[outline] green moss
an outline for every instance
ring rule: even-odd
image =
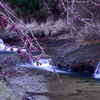
[[[0,100],[18,100],[13,94],[9,92],[8,88],[6,87],[2,81],[0,81]]]
[[[95,43],[98,45],[100,45],[100,42],[97,42],[99,43]]]

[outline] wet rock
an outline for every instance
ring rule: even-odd
[[[6,29],[3,28],[0,28],[0,38],[2,38],[4,42],[4,43],[8,43],[17,41],[18,42],[20,40],[18,36],[12,31],[10,30],[9,32],[9,29],[4,30]]]
[[[71,65],[72,71],[77,72],[84,72],[85,71],[85,67],[84,63],[81,62],[77,63],[73,62]]]
[[[40,70],[41,75],[40,73],[40,75],[36,75],[36,71],[38,74],[39,70],[38,68],[38,70],[33,68],[32,67],[30,71],[30,68],[24,68],[26,67],[22,68],[16,66],[15,68],[14,66],[12,67],[8,66],[10,67],[7,66],[5,67],[3,68],[5,69],[3,69],[5,73],[4,72],[4,76],[3,74],[4,78],[6,78],[6,80],[2,79],[5,81],[8,88],[9,90],[10,88],[14,95],[15,95],[19,98],[21,98],[21,100],[38,100],[33,96],[36,95],[38,96],[39,94],[43,95],[40,93],[46,93],[48,92],[48,88],[47,87],[44,83],[45,81],[45,77],[43,76],[44,70],[43,72]],[[26,94],[29,93],[29,95]],[[31,72],[31,77],[30,75]]]
[[[3,67],[0,63],[0,73],[2,71]]]
[[[100,44],[91,45],[87,45],[83,46],[85,45],[78,46],[78,47],[77,49],[77,44],[73,43],[68,43],[72,45],[67,45],[63,44],[58,47],[56,45],[56,49],[55,49],[56,51],[55,56],[51,56],[54,58],[52,60],[54,65],[57,65],[59,67],[66,68],[67,71],[68,67],[68,64],[71,63],[71,65],[72,71],[77,72],[82,72],[86,71],[87,72],[94,73],[96,67],[100,59],[100,51],[99,53],[100,48]],[[69,49],[67,48],[73,47],[74,45],[74,48],[73,49]],[[76,49],[75,47],[76,45]]]

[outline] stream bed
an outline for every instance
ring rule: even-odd
[[[40,73],[42,69],[43,70],[45,71],[42,73],[45,77],[46,80],[45,83],[46,87],[47,85],[48,91],[48,92],[37,94],[36,95],[36,100],[99,100],[100,96],[100,77],[96,77],[98,78],[95,77],[100,75],[100,74],[95,74],[97,75],[91,74],[88,72],[81,73],[68,71],[65,70],[57,67],[58,66],[54,66],[55,70],[59,73],[60,79],[63,81],[61,82],[59,81],[56,75],[53,74],[52,66],[48,63],[47,59],[41,59],[40,61],[42,64],[42,66],[36,66],[36,64],[32,62],[29,64],[27,63],[20,65],[17,66],[24,67],[30,68],[34,70],[34,68],[38,70],[39,70]],[[42,99],[41,96],[43,96],[47,99]],[[45,75],[45,73],[49,73],[46,76]]]
[[[52,79],[46,82],[47,85],[50,91],[48,94],[47,94],[50,99],[51,100],[99,100],[100,98],[100,79],[95,79],[94,80],[93,75],[85,73],[72,73],[68,74],[59,74],[60,77],[62,81],[62,83],[60,83],[58,79],[56,78],[58,77],[53,77],[52,75]]]

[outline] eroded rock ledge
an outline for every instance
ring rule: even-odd
[[[65,68],[66,70],[68,69],[70,62],[71,64],[72,71],[76,72],[80,72],[89,71],[89,72],[94,73],[96,67],[100,59],[100,44],[98,43],[99,44],[85,45],[80,45],[78,46],[74,41],[72,44],[72,42],[68,44],[66,43],[67,44],[63,44],[56,48],[56,54],[53,56],[52,57],[53,59],[52,60],[53,64],[59,67]]]

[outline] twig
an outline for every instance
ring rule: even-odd
[[[93,16],[92,17],[91,22],[93,20],[94,14],[87,9],[81,4],[78,4],[89,13]]]

